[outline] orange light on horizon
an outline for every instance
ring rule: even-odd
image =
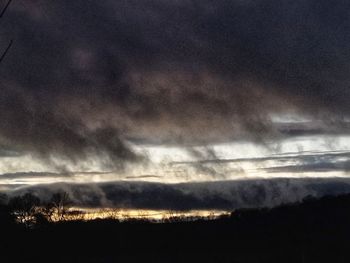
[[[215,219],[221,216],[225,216],[230,214],[230,212],[221,210],[196,210],[184,211],[162,210],[140,209],[126,209],[104,208],[71,208],[65,216],[63,220],[70,221],[74,221],[79,220],[86,221],[98,219],[112,219],[122,221],[130,220],[131,219],[146,220],[154,222],[160,222],[173,219],[184,220],[209,219]]]

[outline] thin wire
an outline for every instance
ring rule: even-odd
[[[0,65],[1,63],[5,57],[11,47],[13,43],[13,40],[11,40],[9,44],[3,53],[0,58]]]
[[[3,9],[0,15],[0,18],[2,18],[2,17],[11,3],[12,1],[13,0],[9,0],[6,5]]]

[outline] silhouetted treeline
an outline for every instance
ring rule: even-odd
[[[92,216],[82,210],[76,209],[70,209],[73,203],[68,193],[64,192],[59,192],[52,195],[52,196],[49,200],[41,201],[38,197],[31,193],[27,193],[22,195],[9,198],[3,194],[2,197],[2,203],[12,221],[19,223],[29,228],[42,226],[50,223],[66,221],[83,221],[92,220],[98,217],[109,219],[124,221],[150,221],[159,223],[162,222],[168,222],[191,221],[203,219],[213,220],[218,217],[214,212],[206,216],[195,215],[197,214],[189,215],[181,211],[171,211],[164,213],[161,218],[157,219],[152,218],[145,210],[139,210],[138,214],[132,216],[126,212],[116,208],[105,208],[95,209]]]
[[[22,224],[27,227],[38,226],[44,225],[50,222],[59,221],[64,221],[68,213],[68,210],[72,202],[69,196],[66,192],[59,192],[52,195],[52,196],[49,200],[45,201],[40,200],[39,198],[31,193],[27,193],[23,195],[19,196],[15,196],[10,198],[5,194],[0,194],[0,203],[2,211],[2,216],[6,217],[6,220],[14,223],[16,222]]]
[[[334,197],[325,197],[318,200],[311,198],[307,198],[301,203],[286,205],[271,209],[241,209],[233,212],[231,216],[215,220],[184,221],[158,224],[153,224],[146,221],[128,221],[121,223],[115,220],[73,221],[63,221],[59,223],[50,223],[33,228],[21,227],[23,224],[11,224],[11,220],[5,221],[1,218],[2,239],[0,243],[2,262],[183,262],[239,262],[244,263],[257,262],[350,262],[350,253],[348,247],[350,243],[350,195]],[[2,216],[6,216],[6,206],[2,206]]]

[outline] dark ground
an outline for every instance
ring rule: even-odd
[[[100,220],[85,222],[67,222],[56,224],[49,224],[30,229],[11,223],[10,218],[6,220],[6,212],[2,213],[1,221],[0,262],[165,262],[239,262],[243,263],[258,262],[302,263],[313,262],[350,262],[350,195],[334,197],[326,197],[319,200],[310,199],[300,204],[289,205],[271,209],[243,210],[237,211],[230,217],[211,221],[179,222],[159,224],[154,224],[143,222],[134,222],[120,223],[109,220]]]

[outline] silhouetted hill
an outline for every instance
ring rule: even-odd
[[[350,241],[350,194],[336,197],[326,197],[319,199],[307,198],[304,202],[270,209],[242,209],[234,212],[230,217],[209,221],[202,220],[193,222],[178,222],[158,224],[136,221],[121,223],[111,220],[98,220],[86,222],[66,222],[54,224],[41,225],[32,229],[27,229],[21,226],[5,225],[1,219],[2,240],[1,245],[2,262],[240,262],[244,263],[257,262],[350,262],[350,252],[348,248]]]

